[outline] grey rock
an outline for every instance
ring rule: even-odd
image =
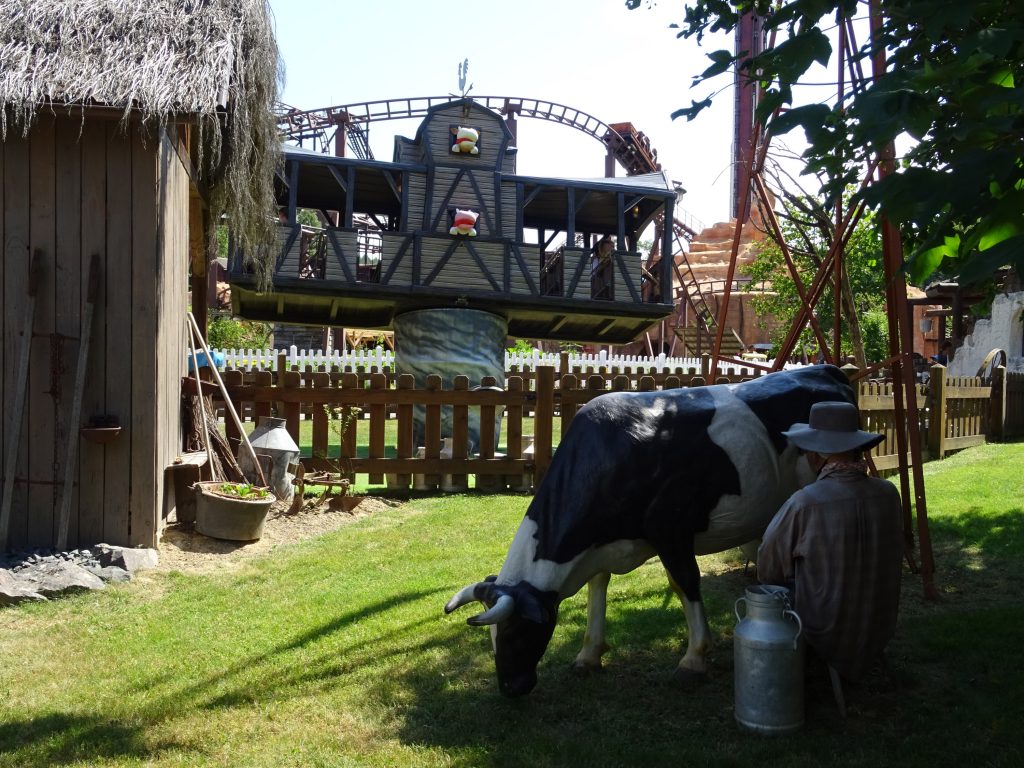
[[[131,580],[132,576],[130,572],[118,566],[114,566],[84,565],[83,567],[106,582],[127,582]]]
[[[93,551],[101,566],[116,566],[124,569],[131,573],[141,570],[157,567],[158,561],[158,554],[155,549],[147,548],[128,548],[105,544],[98,544]]]
[[[77,564],[58,561],[45,561],[19,572],[18,579],[22,584],[45,596],[52,596],[74,591],[105,589],[105,585],[102,579]]]
[[[47,599],[46,597],[28,587],[9,571],[0,569],[0,605],[9,605],[31,600],[38,601]]]

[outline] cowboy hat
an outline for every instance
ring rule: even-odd
[[[800,449],[825,455],[843,453],[856,450],[866,450],[883,441],[885,435],[859,430],[859,412],[853,404],[842,402],[822,402],[813,405],[810,411],[808,423],[796,423],[782,433],[795,445]]]

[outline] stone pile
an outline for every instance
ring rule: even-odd
[[[92,548],[67,551],[41,550],[4,555],[0,553],[0,605],[12,604],[30,600],[43,600],[78,591],[104,589],[107,582],[128,582],[136,571],[157,566],[158,558],[156,549],[135,549],[103,544],[99,544]]]

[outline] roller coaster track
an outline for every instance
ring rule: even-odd
[[[277,104],[277,124],[284,138],[303,146],[309,141],[314,151],[328,153],[338,138],[337,131],[342,130],[355,155],[362,159],[373,159],[368,140],[368,127],[371,122],[422,117],[432,108],[459,98],[450,94],[445,96],[392,99],[356,103],[301,111],[282,103]],[[631,176],[660,171],[657,155],[644,134],[636,131],[627,123],[608,124],[585,112],[565,105],[543,100],[500,96],[472,96],[474,101],[502,115],[535,118],[566,125],[598,140]],[[673,218],[674,248],[674,267],[682,299],[693,307],[694,318],[703,331],[712,332],[716,318],[705,301],[686,255],[686,244],[693,240],[703,226],[683,212],[685,220]]]

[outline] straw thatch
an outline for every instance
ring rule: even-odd
[[[27,133],[38,110],[72,105],[84,108],[83,120],[92,105],[122,109],[124,123],[136,118],[157,125],[184,119],[199,125],[201,173],[209,190],[209,213],[214,222],[226,213],[236,239],[265,281],[275,216],[272,180],[279,157],[279,144],[272,109],[276,99],[280,71],[267,0],[0,0],[0,127],[0,141],[11,128]]]

